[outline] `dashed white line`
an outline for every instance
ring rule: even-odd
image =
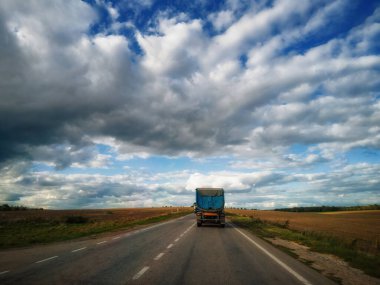
[[[145,266],[145,267],[141,269],[138,273],[134,275],[132,279],[135,280],[139,279],[145,272],[149,270],[150,267],[149,266]],[[185,232],[181,234],[179,238],[175,239],[174,243],[175,242],[178,242],[182,236],[188,232],[195,224],[192,224]],[[154,259],[155,261],[159,260],[165,253],[166,252],[160,252]],[[167,249],[169,249],[175,245],[172,243],[167,246]],[[143,230],[139,230],[134,233],[145,231],[145,229]],[[157,227],[155,226],[154,226],[150,228]],[[116,239],[115,237],[114,239]]]
[[[166,253],[161,253],[157,255],[157,256],[153,259],[157,261],[158,260]]]
[[[187,228],[183,234],[186,234],[190,229],[191,231],[191,228],[196,224],[192,224],[189,228]]]
[[[142,268],[135,276],[134,275],[132,279],[135,280],[139,279],[149,268],[147,265],[146,267]]]
[[[80,251],[85,249],[88,247],[81,247],[83,248],[76,249],[71,251],[72,253]]]
[[[34,263],[40,263],[50,260],[57,258],[59,256],[52,256],[54,257],[50,257],[36,262]]]
[[[174,221],[168,221],[168,222],[157,225],[143,229],[135,231],[134,233],[127,233],[122,236],[126,237],[132,234],[136,234],[137,233],[146,231],[159,226],[173,222]],[[140,270],[133,278],[133,280],[136,280],[142,276],[148,269],[149,271],[149,266],[146,266]],[[58,256],[53,256],[48,258],[41,260],[35,262],[36,264],[48,261],[60,257]],[[166,253],[162,252],[155,257],[154,260],[158,260]],[[72,253],[84,250],[88,247],[83,247],[71,251]],[[179,236],[181,237],[189,231],[194,225],[194,224],[191,226],[183,233]],[[0,272],[0,276],[1,275],[11,272],[8,270]],[[106,241],[107,240],[96,243],[99,245],[108,242]],[[121,236],[116,236],[118,237],[111,238],[114,240],[121,238]],[[168,249],[174,246],[172,245],[174,244],[169,244],[167,247]],[[175,242],[179,241],[180,238],[176,238]],[[182,217],[178,219],[181,219],[185,217]]]
[[[242,235],[249,241],[253,244],[259,249],[267,255],[274,261],[282,267],[297,279],[302,283],[305,285],[311,285],[311,283],[302,276],[296,272],[291,268],[272,254],[244,233],[235,227],[233,228],[240,233]]]

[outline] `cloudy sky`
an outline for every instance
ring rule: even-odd
[[[380,203],[380,1],[342,0],[241,0],[214,1],[210,0],[180,1],[132,0],[124,1],[91,0],[87,1],[70,0],[0,1],[0,203],[5,203],[48,208],[93,208],[191,205],[194,201],[194,188],[205,186],[226,188],[226,206],[267,209],[282,207],[324,205],[356,205]]]

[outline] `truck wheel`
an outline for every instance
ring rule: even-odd
[[[202,223],[201,222],[197,222],[197,226],[200,227],[201,227]]]

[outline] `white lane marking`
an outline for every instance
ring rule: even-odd
[[[106,241],[100,241],[102,242],[98,242],[97,245],[98,245],[108,242]]]
[[[132,279],[135,280],[139,279],[148,269],[149,271],[149,266],[146,266],[140,270]],[[153,259],[157,261],[158,260],[166,253],[162,252],[158,254],[158,255]],[[186,231],[186,232],[181,235],[182,236],[194,226],[196,224],[192,224]],[[170,249],[175,244],[169,244],[167,247],[167,249]],[[149,228],[150,229],[161,225],[156,225]],[[176,242],[181,238],[178,238],[174,241]],[[140,232],[143,230],[139,230],[136,232]],[[147,228],[146,230],[148,230]],[[145,232],[145,229],[144,230]]]
[[[54,257],[50,257],[36,262],[34,263],[40,263],[53,259],[57,258],[59,256],[52,256]]]
[[[115,240],[118,239],[122,236],[118,236],[111,239]]]
[[[134,275],[132,279],[135,280],[139,279],[149,268],[147,265],[146,267],[142,268],[135,276]]]
[[[9,271],[8,269],[8,271],[4,271],[0,272],[0,275],[5,274],[11,271]]]
[[[161,253],[157,255],[157,256],[153,259],[157,261],[158,260],[166,253]]]
[[[190,232],[191,228],[196,224],[192,224],[189,228],[187,228],[183,234],[186,234],[189,230]]]
[[[132,231],[127,233],[123,234],[123,237],[127,237],[130,236],[143,232],[148,231],[157,227],[159,227],[167,224],[172,223],[182,218],[178,218],[176,219],[170,220],[166,222],[156,224],[146,228]],[[190,213],[189,215],[191,215]]]
[[[83,248],[76,249],[71,251],[72,253],[80,251],[85,249],[88,247],[81,247]]]
[[[301,282],[306,285],[312,285],[311,283],[302,276],[292,269],[287,265],[276,257],[261,246],[256,242],[249,237],[244,233],[238,229],[234,226],[233,226],[236,231],[237,231],[253,244],[259,249],[271,258],[278,264],[286,270],[297,279]]]
[[[182,237],[183,237],[184,233],[183,233],[179,236]]]
[[[193,224],[185,230],[181,235],[181,237],[187,233],[187,232],[191,230],[191,228],[196,224]]]

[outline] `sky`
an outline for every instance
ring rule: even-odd
[[[224,187],[226,194],[226,206],[263,209],[327,205],[348,206],[380,203],[380,1],[332,0],[224,0],[165,1],[145,0],[114,1],[100,0],[38,0],[24,1],[0,0],[0,203],[57,209],[171,206],[189,206],[194,203],[196,187]]]

